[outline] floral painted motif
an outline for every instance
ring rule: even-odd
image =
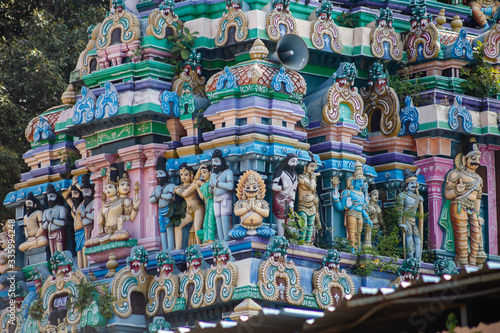
[[[468,133],[472,133],[473,129],[472,117],[470,113],[462,104],[462,96],[456,96],[455,98],[454,105],[449,108],[448,113],[448,124],[452,130],[457,130],[459,126],[458,117],[462,117],[463,122],[462,123],[464,131]]]
[[[120,39],[123,44],[128,44],[139,39],[141,32],[139,19],[134,14],[127,11],[124,6],[123,2],[118,1],[113,3],[115,11],[109,14],[99,27],[96,46],[98,50],[105,50],[109,45],[110,47],[112,41],[111,36],[115,30],[119,29],[121,32]]]
[[[167,115],[172,115],[170,116],[178,117],[180,116],[179,101],[179,97],[176,92],[167,90],[165,90],[160,96],[160,100],[162,112]],[[171,105],[170,103],[172,103],[172,107]]]
[[[275,91],[280,91],[282,86],[282,82],[285,86],[285,91],[289,94],[293,93],[294,89],[294,86],[292,81],[288,75],[284,66],[283,66],[279,69],[278,73],[272,78],[271,85]]]
[[[274,41],[278,41],[283,35],[290,34],[297,34],[297,25],[296,21],[293,17],[289,9],[289,0],[272,0],[272,4],[273,10],[268,14],[267,19],[267,23],[266,28],[267,34],[270,40]]]
[[[300,283],[300,274],[293,261],[287,259],[287,252],[289,244],[285,237],[275,236],[271,238],[266,251],[268,259],[259,265],[258,281],[258,285],[261,295],[265,300],[274,301],[285,302],[296,305],[301,305],[304,299],[304,293]]]
[[[109,116],[113,116],[117,114],[119,109],[118,98],[118,94],[114,85],[111,82],[107,81],[105,83],[105,92],[98,97],[96,105],[95,118],[98,119],[102,119],[106,114]]]
[[[341,105],[348,108],[350,112],[350,119],[354,120],[358,125],[360,129],[366,128],[368,124],[368,119],[367,115],[363,113],[363,100],[356,87],[354,87],[354,81],[357,75],[357,70],[354,64],[345,62],[341,63],[337,71],[333,76],[335,82],[329,90],[328,93],[328,103],[323,108],[323,120],[328,124],[336,124],[340,118],[340,111]]]
[[[432,17],[426,11],[425,5],[421,6],[413,5],[411,9],[412,13],[410,20],[411,28],[406,43],[406,48],[408,56],[408,62],[412,62],[436,58],[438,55],[440,50],[439,37],[437,29],[431,21]]]
[[[179,296],[179,279],[175,271],[175,261],[171,256],[168,251],[164,250],[157,253],[156,259],[157,261],[157,268],[160,274],[152,279],[148,289],[148,303],[146,307],[146,314],[149,316],[154,316],[158,314],[166,314],[172,312]],[[159,298],[161,293],[164,298]]]
[[[201,249],[199,245],[191,245],[186,250],[186,257],[187,271],[183,272],[180,278],[180,296],[186,300],[187,309],[197,309],[203,306],[205,290],[205,272],[202,268],[204,263],[202,254],[201,253]],[[192,285],[192,292],[189,292],[189,286]]]
[[[381,8],[379,16],[376,20],[376,26],[372,31],[370,35],[371,47],[372,52],[375,57],[383,59],[401,61],[403,56],[403,46],[400,34],[396,32],[393,26],[393,11],[389,8]]]
[[[175,2],[172,0],[165,0],[160,4],[159,8],[151,12],[148,18],[148,26],[146,32],[147,35],[151,35],[158,39],[164,39],[170,35],[178,36],[182,33],[183,25],[182,21],[178,19],[178,15],[174,14]]]
[[[85,117],[86,122],[94,120],[95,108],[95,101],[96,99],[94,94],[88,88],[84,86],[81,91],[82,99],[78,100],[74,107],[74,113],[72,118],[73,120],[73,124],[77,125],[82,123]]]
[[[227,302],[231,300],[235,288],[238,275],[237,267],[230,261],[231,257],[231,254],[226,242],[217,239],[212,245],[214,263],[209,271],[207,272],[205,280],[205,287],[206,285],[204,300],[204,306],[209,306],[221,302]],[[220,288],[218,281],[220,281]]]
[[[400,118],[402,123],[400,133],[399,131],[399,136],[403,136],[406,135],[407,129],[410,134],[414,134],[418,131],[419,127],[419,113],[417,108],[413,104],[412,98],[408,95],[405,99],[405,107],[402,108],[400,112]],[[408,126],[406,125],[408,122]]]
[[[399,115],[399,99],[394,89],[387,86],[388,80],[388,73],[386,69],[385,72],[381,62],[375,62],[369,71],[369,79],[368,83],[371,88],[367,89],[363,87],[360,92],[364,102],[364,113],[369,115],[370,119],[376,110],[380,110],[381,114],[380,125],[380,130],[383,135],[394,136],[399,133],[401,126],[401,121]]]
[[[315,49],[332,51],[336,53],[342,53],[343,47],[342,41],[340,37],[338,27],[331,18],[331,14],[333,9],[333,3],[328,0],[321,2],[321,6],[317,8],[315,12],[317,19],[311,22],[311,41]]]
[[[247,38],[248,34],[248,20],[246,14],[241,10],[241,6],[242,0],[226,0],[226,7],[227,11],[223,13],[223,15],[218,24],[218,32],[215,38],[215,42],[216,46],[220,47],[226,45],[229,39],[230,28],[234,27],[234,39],[236,43],[242,42]]]
[[[114,277],[111,286],[111,293],[116,299],[113,307],[116,315],[122,318],[127,318],[132,314],[133,306],[131,297],[133,292],[138,292],[144,295],[147,300],[148,288],[150,284],[151,276],[145,273],[148,262],[148,251],[141,246],[134,246],[131,251],[131,255],[127,259],[127,266],[120,270]]]
[[[354,282],[345,269],[339,270],[340,254],[336,249],[330,249],[322,259],[323,266],[322,268],[314,272],[312,281],[313,283],[313,294],[319,307],[323,309],[331,309],[331,307],[337,307],[344,298],[354,295],[355,291]]]

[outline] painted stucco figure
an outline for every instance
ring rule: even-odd
[[[385,226],[382,213],[382,210],[378,203],[379,197],[379,191],[375,189],[370,192],[369,197],[368,207],[367,207],[369,214],[373,226],[369,226],[367,225],[366,229],[365,238],[363,246],[368,247],[372,247],[373,243],[373,235],[381,233],[385,233]]]
[[[482,243],[481,226],[485,221],[479,216],[481,206],[481,201],[483,184],[483,180],[476,172],[480,164],[481,158],[481,153],[478,148],[475,138],[472,138],[468,144],[464,152],[457,155],[455,159],[455,164],[456,168],[449,173],[446,180],[445,196],[450,202],[449,212],[453,228],[456,254],[456,260],[459,265],[476,265],[481,241]]]
[[[214,208],[214,195],[210,191],[210,180],[211,174],[210,167],[202,163],[195,176],[195,182],[193,183],[197,190],[200,197],[205,203],[205,213],[203,225],[203,243],[208,244],[213,243],[216,237],[216,232],[217,228],[215,215]]]
[[[288,213],[294,210],[294,206],[296,191],[298,184],[298,176],[295,169],[298,163],[298,159],[297,155],[293,153],[289,153],[281,163],[277,165],[276,169],[273,175],[272,190],[274,191],[272,211],[276,219],[278,236],[284,236],[284,223],[286,224],[289,218]]]
[[[340,182],[337,176],[333,177],[331,181],[334,188],[332,195],[334,206],[337,210],[345,210],[345,222],[347,237],[353,252],[361,246],[361,235],[363,227],[363,221],[372,228],[372,222],[369,217],[365,195],[363,188],[365,181],[365,177],[362,168],[362,164],[358,161],[355,162],[355,171],[352,177],[347,180],[347,188],[343,190],[341,195],[338,190],[338,185]]]
[[[299,175],[298,192],[298,206],[297,211],[300,216],[304,217],[306,224],[304,230],[300,230],[300,234],[301,240],[305,240],[306,244],[311,244],[314,239],[315,229],[321,228],[321,225],[319,215],[319,198],[317,194],[317,177],[321,173],[314,173],[317,167],[317,163],[312,154],[310,152],[311,161],[307,163],[304,167],[303,173]]]
[[[55,189],[54,185],[50,184],[46,187],[46,200],[48,203],[48,208],[43,213],[43,228],[48,231],[48,237],[51,254],[53,254],[57,251],[64,251],[66,246],[66,237],[67,211],[63,204],[62,198]]]
[[[176,186],[174,192],[185,200],[187,205],[185,217],[181,219],[181,224],[174,227],[175,235],[175,241],[176,249],[182,249],[183,237],[182,229],[189,223],[193,222],[193,225],[190,238],[191,240],[187,245],[196,244],[201,244],[201,240],[198,236],[198,231],[203,228],[204,216],[205,211],[203,203],[198,198],[196,188],[193,183],[194,177],[192,168],[185,163],[182,163],[179,168],[179,173],[181,184]]]
[[[419,195],[417,178],[419,170],[415,173],[408,169],[405,169],[403,173],[405,180],[403,184],[402,183],[403,191],[397,195],[397,203],[400,210],[398,225],[403,229],[403,242],[405,254],[405,258],[415,258],[420,261],[422,257],[423,221],[423,197]]]
[[[223,240],[229,240],[228,234],[231,227],[231,220],[233,207],[232,200],[232,193],[234,190],[234,176],[231,169],[229,169],[221,150],[216,149],[213,153],[212,158],[212,173],[210,177],[210,190],[214,197],[214,211],[216,219],[218,239]]]
[[[19,250],[23,252],[32,249],[37,248],[48,245],[48,241],[47,234],[46,230],[42,228],[43,218],[43,212],[41,208],[41,204],[38,199],[37,200],[31,191],[26,195],[25,206],[26,212],[24,216],[24,228],[26,239],[27,240],[19,245]]]
[[[152,203],[158,203],[158,219],[162,249],[165,250],[173,250],[175,247],[174,227],[168,216],[170,205],[174,200],[175,196],[174,191],[175,185],[170,182],[170,178],[166,170],[166,157],[160,156],[157,160],[156,166],[157,184],[150,197],[149,202]]]
[[[270,228],[262,226],[263,219],[269,216],[269,205],[264,199],[266,190],[264,181],[261,175],[252,170],[248,170],[239,179],[236,192],[239,199],[234,206],[234,211],[235,215],[240,217],[241,223],[230,231],[231,238],[240,239],[250,235],[258,235],[264,238],[270,238],[275,234],[274,230]]]

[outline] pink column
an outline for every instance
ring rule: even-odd
[[[101,209],[102,205],[102,194],[106,177],[101,175],[102,168],[108,168],[114,161],[113,155],[107,154],[101,154],[89,157],[79,165],[84,166],[92,172],[91,180],[95,184],[94,207],[94,228],[92,232],[92,237],[96,237],[98,233],[97,222],[97,212]]]
[[[495,161],[494,154],[495,150],[500,150],[500,147],[489,145],[486,146],[482,145],[478,147],[482,151],[481,164],[487,167],[487,179],[482,181],[486,181],[488,190],[488,224],[489,246],[488,253],[496,255],[498,254],[498,237],[497,239],[498,232],[497,221],[496,190]]]
[[[439,248],[441,245],[443,233],[438,224],[441,211],[441,207],[443,198],[443,194],[441,190],[445,175],[452,168],[454,163],[452,159],[448,159],[437,157],[430,157],[414,162],[421,170],[421,172],[424,176],[426,181],[428,197],[428,210],[429,232],[428,240],[429,248],[432,249]]]

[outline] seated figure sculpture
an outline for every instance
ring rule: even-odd
[[[331,179],[334,189],[332,196],[335,208],[338,210],[346,210],[345,217],[345,222],[347,237],[353,252],[361,245],[361,236],[363,225],[363,219],[365,223],[371,227],[373,226],[368,214],[366,200],[363,190],[365,179],[362,168],[362,164],[358,161],[356,161],[354,175],[347,180],[347,189],[343,190],[341,195],[338,190],[339,179],[336,176]]]
[[[269,216],[269,204],[263,199],[265,195],[265,184],[260,174],[252,170],[248,170],[239,179],[237,187],[237,194],[238,200],[234,207],[234,214],[241,217],[241,224],[229,231],[229,236],[234,239],[240,239],[248,235],[258,235],[264,238],[269,238],[275,235],[274,229],[262,226],[263,219]]]
[[[26,241],[19,245],[19,250],[24,252],[28,250],[48,245],[47,232],[42,227],[43,217],[43,213],[41,209],[41,205],[39,201],[35,197],[31,191],[27,195],[25,203],[26,213],[24,216],[24,228],[26,239]]]
[[[103,205],[97,215],[98,236],[86,241],[85,247],[91,247],[108,243],[109,242],[128,240],[130,236],[129,232],[123,228],[125,222],[129,220],[133,222],[139,209],[140,199],[137,198],[138,194],[138,188],[137,184],[135,190],[136,191],[134,201],[128,197],[130,180],[128,176],[128,173],[124,172],[122,178],[118,179],[118,164],[112,164],[109,169],[109,174],[103,194]]]

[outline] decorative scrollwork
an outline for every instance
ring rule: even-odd
[[[218,32],[215,38],[215,42],[216,46],[220,47],[225,45],[228,41],[230,28],[234,26],[234,38],[237,43],[242,42],[247,38],[248,34],[248,20],[246,15],[241,9],[241,0],[229,0],[225,2],[227,11],[223,13],[223,15],[218,24]]]
[[[294,85],[291,79],[288,75],[284,66],[282,66],[273,78],[271,82],[271,85],[275,91],[280,91],[281,89],[282,83],[284,83],[285,87],[285,91],[289,94],[293,93],[294,91]]]
[[[111,35],[116,29],[120,29],[121,32],[120,39],[123,44],[128,44],[134,41],[139,40],[141,32],[139,19],[134,14],[127,11],[124,6],[124,3],[118,3],[119,1],[113,5],[115,11],[110,13],[106,19],[102,23],[99,27],[96,46],[98,50],[105,50],[112,42]]]
[[[107,112],[108,116],[113,116],[117,114],[119,110],[118,98],[118,94],[114,85],[111,82],[107,81],[105,83],[105,92],[98,97],[96,105],[95,118],[98,119],[102,119]]]
[[[408,62],[412,62],[436,58],[438,55],[440,50],[439,37],[437,29],[431,21],[431,15],[427,14],[425,6],[418,6],[414,5],[411,9],[412,13],[410,20],[411,28],[407,39],[406,46],[408,57]]]
[[[311,42],[316,49],[323,50],[330,50],[336,53],[341,53],[343,49],[343,45],[338,28],[334,21],[331,18],[331,14],[333,10],[333,4],[329,0],[321,1],[321,5],[315,12],[317,19],[311,22]]]
[[[289,0],[272,0],[273,10],[268,14],[267,19],[267,23],[266,28],[267,34],[270,40],[274,41],[278,41],[283,35],[290,34],[297,34],[297,25],[296,21],[293,17],[289,9]]]
[[[224,241],[217,240],[212,244],[212,248],[214,260],[214,264],[207,273],[205,279],[205,285],[206,287],[205,291],[204,306],[209,306],[219,302],[227,302],[231,300],[235,288],[238,275],[237,267],[230,261],[231,257],[230,251],[227,245]],[[218,281],[222,282],[219,285]]]
[[[462,123],[464,131],[468,133],[472,133],[473,127],[472,117],[470,113],[462,104],[462,96],[456,96],[454,101],[454,105],[449,108],[448,113],[448,124],[452,130],[457,130],[459,125],[458,118],[459,116],[462,117]]]
[[[400,118],[402,123],[400,133],[399,131],[399,136],[404,136],[406,133],[407,127],[410,134],[414,134],[418,131],[419,127],[419,113],[417,108],[413,104],[413,99],[408,95],[405,99],[405,107],[402,108],[400,112]],[[408,123],[408,126],[405,124]]]
[[[165,91],[161,93],[160,98],[161,107],[162,111],[164,114],[171,115],[175,117],[179,117],[180,115],[179,102],[179,98],[176,92],[172,91],[165,90]],[[170,103],[172,103],[172,108],[170,104]]]
[[[188,309],[197,309],[203,306],[205,290],[205,272],[202,268],[204,261],[201,253],[201,249],[199,245],[192,245],[186,249],[187,271],[183,272],[180,278],[180,291],[181,297],[185,299]],[[188,287],[192,285],[192,290]]]
[[[376,20],[376,27],[370,32],[371,49],[374,56],[383,59],[401,61],[403,56],[403,46],[400,34],[396,32],[393,26],[393,11],[389,8],[381,8],[379,16]]]
[[[72,118],[74,124],[81,124],[85,116],[85,121],[91,121],[94,119],[95,107],[95,101],[96,99],[94,94],[88,88],[84,86],[81,91],[82,98],[75,104],[74,109],[74,113]]]
[[[148,289],[148,303],[146,307],[146,314],[149,316],[154,316],[158,314],[166,314],[172,312],[179,295],[179,279],[177,274],[175,274],[175,260],[170,255],[168,251],[164,250],[157,253],[157,267],[160,274],[152,279]]]
[[[158,39],[165,39],[169,35],[179,36],[182,32],[183,24],[181,20],[179,20],[178,15],[174,14],[175,2],[172,0],[165,0],[160,4],[159,8],[151,12],[148,18],[148,26],[146,30],[146,35],[151,35]]]

